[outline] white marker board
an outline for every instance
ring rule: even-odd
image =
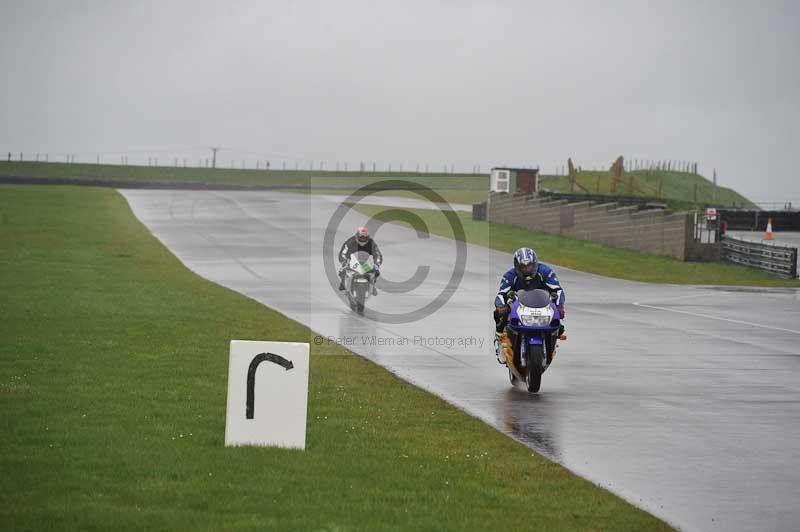
[[[232,340],[230,346],[225,446],[272,446],[305,449],[309,368],[309,343]]]

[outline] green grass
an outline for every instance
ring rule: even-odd
[[[471,417],[338,346],[312,346],[307,451],[260,448],[224,448],[228,342],[232,338],[308,341],[313,332],[245,297],[193,275],[138,222],[116,190],[96,188],[0,185],[0,429],[2,433],[0,464],[0,530],[434,530],[667,530],[667,525],[585,481]]]
[[[530,231],[514,226],[472,220],[470,213],[458,213],[465,232],[467,242],[510,253],[522,246],[532,246],[543,261],[578,270],[616,278],[655,283],[680,284],[698,284],[800,287],[800,280],[780,279],[759,270],[730,264],[685,262],[673,258],[613,248],[586,241]],[[446,237],[453,238],[453,233],[448,222],[440,211],[423,209],[394,209],[392,213],[406,212],[424,219],[430,233]],[[410,225],[410,220],[393,220],[379,213],[387,208],[360,204],[354,208],[367,216],[375,216],[386,221],[396,221]]]
[[[657,170],[641,170],[624,173],[622,182],[618,183],[616,195],[626,195],[647,197],[666,201],[673,210],[683,210],[712,203],[713,195],[713,183],[701,175],[684,172]],[[608,171],[583,171],[577,173],[576,181],[591,194],[599,194],[612,195],[612,174]],[[752,202],[732,189],[717,186],[717,206],[756,208]],[[570,192],[570,179],[565,176],[541,176],[540,185],[544,188],[555,191]],[[628,189],[628,179],[632,175],[634,189]],[[577,186],[575,192],[584,193]]]

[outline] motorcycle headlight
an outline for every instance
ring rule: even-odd
[[[551,323],[554,313],[552,307],[550,306],[540,308],[526,307],[520,304],[518,308],[518,315],[523,325],[530,327],[546,327]]]

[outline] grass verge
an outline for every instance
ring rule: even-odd
[[[800,287],[800,280],[781,279],[753,268],[721,263],[682,262],[674,258],[608,247],[591,242],[531,231],[514,226],[471,220],[471,213],[457,213],[463,225],[467,242],[510,253],[522,246],[532,246],[543,261],[578,270],[616,278],[655,283],[676,284],[690,284],[739,285],[772,287]],[[392,218],[380,214],[386,207],[358,204],[355,209],[368,216],[375,216],[383,220],[411,224],[411,219],[396,219],[396,215],[403,212],[420,217],[426,224],[430,233],[445,237],[454,238],[449,222],[440,211],[424,209],[392,209]]]
[[[123,198],[112,189],[0,185],[0,425],[3,435],[0,462],[0,529],[9,530],[393,530],[397,529],[480,530],[521,529],[558,530],[660,530],[667,525],[550,462],[467,415],[338,346],[312,346],[307,451],[223,447],[228,343],[231,338],[308,341],[312,331],[249,299],[191,274],[134,218]]]

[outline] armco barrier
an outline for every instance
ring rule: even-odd
[[[722,258],[727,261],[760,269],[784,278],[796,278],[798,273],[797,268],[798,248],[735,239],[727,236],[722,236]]]

